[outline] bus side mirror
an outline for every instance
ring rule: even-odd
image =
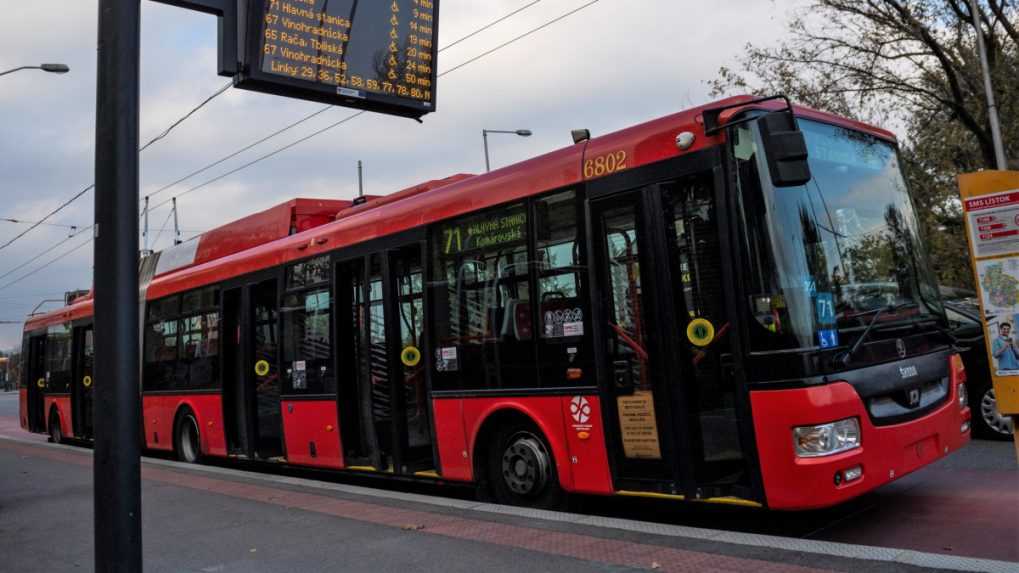
[[[798,128],[791,112],[783,111],[770,113],[760,118],[759,124],[772,183],[776,187],[787,187],[805,185],[811,178],[805,136]]]

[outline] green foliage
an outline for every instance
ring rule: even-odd
[[[803,12],[792,15],[786,40],[777,46],[750,46],[736,68],[723,68],[711,86],[715,96],[744,92],[764,94],[784,93],[801,104],[876,124],[893,126],[901,133],[902,165],[918,209],[933,268],[942,284],[973,288],[955,176],[959,173],[995,167],[987,104],[969,0],[814,0]],[[980,0],[981,21],[1008,158],[1019,157],[1019,38],[1019,2],[1015,0]],[[1010,168],[1019,169],[1019,161],[1011,160]]]

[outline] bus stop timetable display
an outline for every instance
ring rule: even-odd
[[[436,50],[438,0],[262,0],[249,3],[246,64],[237,82],[237,87],[413,117],[418,117],[435,110]]]

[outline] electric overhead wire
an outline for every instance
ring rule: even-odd
[[[211,163],[189,173],[147,195],[150,199],[155,196],[219,165],[251,149],[292,129],[327,111],[335,109],[335,106],[327,105],[310,114],[267,135]],[[438,54],[447,50],[540,3],[543,0],[533,0],[527,4],[510,12],[467,34],[445,46],[438,48]],[[348,116],[330,128],[350,120],[365,112],[359,112],[352,117]],[[156,205],[148,207],[150,214],[153,209],[161,207],[169,203],[169,201],[164,201]],[[196,189],[190,189],[184,193],[189,193]],[[206,182],[203,186],[212,182]],[[234,173],[240,169],[230,172]],[[271,157],[271,154],[264,158]],[[223,178],[219,177],[215,181]]]
[[[168,127],[160,134],[149,141],[139,149],[139,153],[143,152],[149,147],[169,135],[171,131],[188,119],[197,112],[214,99],[229,89],[233,85],[233,81],[231,80],[226,84],[195,107]]]
[[[0,280],[1,280],[34,262],[40,258],[48,254],[83,233],[92,230],[94,225],[79,230],[73,234],[56,243],[34,257],[0,275]]]
[[[86,193],[94,188],[94,182],[83,189],[38,221],[32,223],[31,226],[20,233],[0,246],[1,251],[20,239],[35,229],[45,224],[47,220],[80,198]],[[139,149],[139,153],[143,151],[156,142],[164,138],[174,129],[215,98],[223,93],[233,84],[232,83],[222,87],[211,96],[204,100],[171,125],[160,134],[151,140]]]
[[[297,145],[359,117],[368,112],[359,111],[298,139],[224,173],[216,176],[176,195],[177,198],[200,189],[272,157]],[[597,3],[602,0],[591,0],[586,3],[509,40],[438,74],[437,77],[443,77],[542,30]],[[150,210],[161,207],[171,202],[171,198],[149,208]],[[529,7],[535,3],[523,7]]]
[[[0,218],[0,222],[5,222],[17,224],[35,224],[37,223],[43,226],[66,228],[72,230],[76,230],[80,227],[76,225],[53,223],[50,223],[42,221],[28,221],[12,218]]]
[[[7,283],[0,286],[0,290],[3,290],[20,282],[52,265],[89,244],[95,239],[90,236],[87,241],[81,243],[70,250],[63,253],[52,259],[46,263],[19,277]]]

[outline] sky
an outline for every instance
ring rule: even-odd
[[[710,101],[708,84],[722,65],[734,65],[747,44],[770,45],[780,41],[789,13],[803,5],[801,0],[603,0],[438,80],[436,110],[422,122],[369,113],[195,191],[187,191],[347,116],[352,110],[336,107],[213,168],[154,196],[153,205],[177,195],[183,239],[295,197],[350,199],[357,194],[356,162],[364,161],[368,194],[386,194],[420,182],[463,172],[484,172],[481,129],[532,129],[533,137],[489,136],[493,169],[570,145],[570,129],[587,128],[596,136]],[[52,61],[69,64],[71,73],[59,75],[27,70],[0,77],[0,217],[34,222],[93,182],[94,164],[97,21],[97,0],[35,0],[17,3],[0,22],[0,70]],[[142,0],[141,141],[146,142],[230,81],[216,75],[216,19],[212,16]],[[319,109],[322,105],[230,88],[141,155],[140,194],[145,196]],[[87,232],[67,241],[72,228],[43,225],[0,251],[0,322],[0,350],[19,346],[23,318],[44,299],[61,299],[65,291],[91,287],[93,254]],[[584,0],[542,0],[513,17],[439,55],[440,73],[588,2]],[[533,0],[441,0],[438,46],[444,46]],[[47,222],[81,228],[92,224],[94,195],[90,191]],[[150,248],[165,249],[173,240],[168,206],[151,212]],[[0,221],[0,245],[26,229],[27,225]]]

